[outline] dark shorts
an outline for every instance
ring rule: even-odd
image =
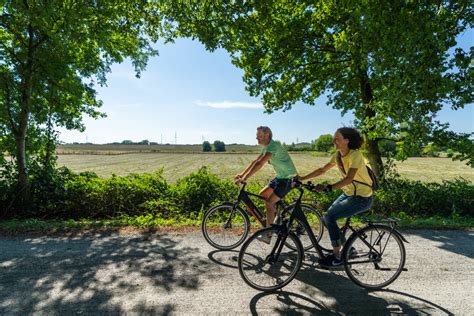
[[[269,182],[268,186],[273,189],[275,194],[280,198],[282,198],[292,189],[291,185],[293,180],[289,179],[281,179],[275,178]]]

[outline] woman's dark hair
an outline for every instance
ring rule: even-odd
[[[364,141],[359,131],[353,128],[346,127],[342,127],[337,130],[344,138],[349,140],[349,141],[348,145],[349,149],[359,149],[362,145]]]

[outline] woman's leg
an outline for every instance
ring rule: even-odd
[[[345,205],[346,204],[342,203],[350,197],[343,193],[333,202],[324,216],[324,221],[327,227],[330,237],[331,243],[334,247],[340,245],[340,232],[339,228],[337,224],[338,214],[344,211]]]
[[[358,214],[365,211],[371,207],[373,201],[372,197],[349,196],[342,194],[331,206],[328,210],[324,217],[329,233],[335,256],[340,258],[340,251],[342,244],[339,227],[338,228],[337,221],[338,219],[347,217]]]

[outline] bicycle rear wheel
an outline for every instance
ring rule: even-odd
[[[247,214],[239,207],[235,207],[231,204],[226,204],[226,203],[214,207],[206,211],[202,223],[202,233],[207,242],[214,247],[221,250],[229,250],[239,246],[248,237],[250,223]]]
[[[370,289],[380,289],[390,284],[397,279],[404,267],[406,256],[404,244],[398,233],[388,226],[376,224],[370,225],[358,231],[358,236],[353,233],[346,243],[343,254],[346,273],[353,282],[362,287]]]
[[[300,240],[291,232],[287,233],[282,229],[275,227],[270,227],[258,231],[245,242],[240,250],[238,264],[240,275],[248,285],[255,289],[263,291],[271,291],[279,289],[285,286],[295,277],[301,266],[303,255],[303,251]],[[258,239],[266,235],[271,236],[270,243],[268,244]],[[287,246],[291,245],[295,250]]]
[[[319,212],[313,206],[305,204],[301,204],[301,208],[309,224],[318,243],[319,243],[321,239],[324,232],[324,226],[322,218]],[[311,240],[307,232],[302,223],[295,219],[290,229],[300,240],[303,247],[304,251],[307,251],[313,247]],[[294,204],[289,207],[294,208],[295,204]],[[292,246],[291,244],[287,245],[291,248]]]

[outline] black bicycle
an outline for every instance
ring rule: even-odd
[[[239,253],[238,264],[240,275],[248,285],[258,290],[271,291],[279,289],[291,282],[300,269],[304,256],[304,249],[299,239],[289,228],[295,220],[301,223],[305,229],[320,259],[324,256],[325,249],[320,246],[317,239],[313,233],[301,208],[301,199],[304,192],[303,188],[314,191],[316,187],[310,183],[304,184],[295,180],[297,188],[300,192],[299,197],[292,207],[285,210],[290,213],[289,218],[285,217],[280,225],[272,225],[271,227],[259,230],[244,243]],[[350,224],[350,217],[341,230],[345,234],[349,229],[352,233],[345,243],[342,252],[345,270],[350,279],[359,286],[370,289],[379,289],[388,285],[397,279],[401,272],[405,270],[405,249],[404,244],[406,240],[396,228],[396,221],[388,220],[388,224],[369,222],[363,227],[355,230]],[[259,237],[265,234],[271,236],[270,245],[259,241]]]
[[[245,190],[246,183],[243,183],[240,189],[236,200],[232,202],[227,201],[211,208],[205,212],[202,222],[202,232],[207,242],[214,247],[221,250],[229,250],[237,247],[243,243],[248,236],[251,226],[249,216],[253,216],[264,228],[266,225],[266,217],[259,209],[252,200],[251,197],[264,200],[264,197],[252,193]],[[324,227],[320,212],[310,205],[306,204],[302,204],[300,198],[299,207],[306,217],[308,226],[308,220],[311,224],[312,228],[312,234],[315,240],[319,241],[324,233]],[[292,222],[291,230],[301,239],[302,247],[307,250],[313,246],[308,234],[302,224],[297,220]],[[283,216],[296,206],[293,204],[285,207],[284,201],[277,202],[278,215],[276,221],[278,223],[283,223]]]

